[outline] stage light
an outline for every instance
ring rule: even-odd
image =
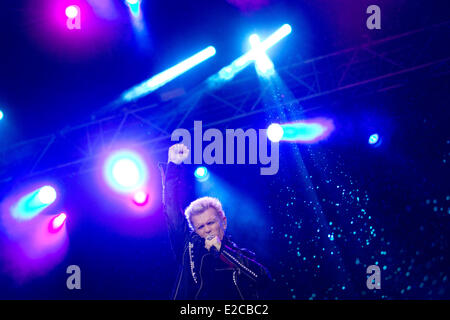
[[[376,132],[375,134],[372,134],[369,138],[368,143],[372,145],[376,144],[379,140],[379,136]]]
[[[79,13],[78,8],[77,6],[71,5],[72,6],[68,6],[65,11],[67,17],[71,19],[75,18],[78,14]]]
[[[200,178],[201,178],[205,177],[207,173],[207,169],[204,167],[199,167],[195,170],[195,174],[194,172],[195,177]]]
[[[260,40],[258,35],[254,34],[250,36],[249,41],[252,47],[253,58],[255,61],[255,66],[257,71],[259,75],[264,76],[269,76],[274,74],[274,67],[273,63],[262,48]]]
[[[202,182],[208,180],[209,176],[209,173],[206,167],[199,167],[195,170],[194,175],[198,181]]]
[[[315,118],[313,119],[303,120],[292,123],[283,124],[281,125],[284,132],[282,140],[286,141],[303,143],[307,143],[309,144],[318,142],[327,138],[331,133],[334,129],[334,125],[332,120],[324,118]]]
[[[1,121],[4,117],[4,114],[2,110],[0,110],[0,119]]]
[[[201,51],[187,59],[168,69],[154,76],[148,80],[135,87],[124,93],[122,97],[126,101],[130,101],[148,94],[154,91],[163,86],[167,83],[204,61],[211,57],[215,55],[216,51],[213,46],[210,46],[205,49]]]
[[[261,73],[268,75],[273,71],[273,63],[264,52],[274,45],[292,32],[291,25],[285,24],[277,30],[264,41],[260,42],[258,35],[251,35],[249,39],[251,44],[255,44],[259,43],[256,48],[253,48],[249,51],[235,60],[229,65],[223,68],[216,74],[212,76],[207,80],[210,87],[216,87],[225,81],[231,80],[234,76],[248,66],[251,62],[255,61],[255,56],[260,58],[259,67],[257,62],[257,72],[259,68]],[[260,57],[262,52],[265,57]]]
[[[279,142],[282,138],[284,133],[283,129],[279,124],[275,123],[274,123],[270,125],[269,126],[267,130],[267,136],[270,141],[275,142]]]
[[[57,195],[55,190],[53,187],[49,186],[43,186],[39,191],[37,196],[38,196],[39,201],[43,204],[47,205],[53,203],[56,199]]]
[[[65,13],[67,17],[66,25],[69,30],[77,30],[81,29],[81,12],[80,8],[76,5],[72,5],[67,7],[66,8]]]
[[[142,191],[139,191],[135,193],[133,198],[134,202],[138,205],[141,206],[145,205],[148,201],[149,200],[149,196],[146,192]]]
[[[11,213],[13,217],[19,220],[30,220],[36,216],[55,201],[57,197],[57,193],[55,189],[51,186],[47,186],[41,187],[19,197],[15,205],[11,206]]]
[[[140,15],[140,0],[126,0],[126,2],[130,10],[130,11],[135,18],[139,17]]]
[[[291,33],[292,29],[290,25],[289,24],[285,24],[277,30],[265,40],[261,43],[261,50],[266,51],[285,37]]]
[[[112,188],[120,192],[131,192],[141,187],[146,182],[147,174],[146,166],[140,156],[133,152],[128,150],[122,150],[113,154],[105,161],[104,174],[107,181]]]
[[[114,178],[118,184],[125,187],[129,187],[137,184],[139,177],[139,171],[137,166],[135,162],[130,159],[120,159],[114,164],[112,173]]]
[[[49,231],[53,233],[54,233],[60,230],[63,226],[66,221],[67,217],[68,216],[64,213],[61,213],[52,218],[49,224]]]

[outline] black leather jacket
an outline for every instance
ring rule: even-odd
[[[220,252],[214,251],[207,251],[204,247],[204,240],[194,232],[190,230],[184,214],[183,205],[183,198],[187,197],[189,188],[186,184],[186,173],[182,165],[177,165],[169,162],[163,173],[163,197],[164,211],[168,227],[170,240],[176,259],[180,266],[173,294],[173,299],[184,300],[199,299],[203,300],[210,299],[218,300],[227,299],[235,299],[250,300],[267,298],[266,292],[272,280],[267,269],[254,260],[254,254],[245,249],[241,249],[226,236],[222,241]]]

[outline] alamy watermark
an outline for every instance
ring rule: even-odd
[[[260,170],[261,175],[273,175],[277,173],[279,169],[279,143],[270,141],[267,137],[267,129],[259,129],[258,132],[254,129],[226,129],[225,132],[225,137],[220,130],[213,128],[208,129],[203,133],[202,121],[194,121],[194,135],[192,143],[190,130],[180,128],[173,131],[171,137],[171,141],[175,141],[184,144],[191,151],[184,163],[188,164],[192,164],[192,153],[193,155],[193,164],[255,164],[259,163],[268,167],[261,167]],[[204,149],[203,142],[209,142]],[[248,156],[248,162],[246,162],[246,153]],[[236,152],[236,163],[235,160],[235,150]],[[248,146],[248,152],[245,151]]]
[[[366,273],[371,275],[367,278],[366,285],[369,290],[377,289],[381,289],[381,271],[378,265],[371,265],[367,267],[366,272]]]
[[[366,13],[368,14],[372,14],[367,18],[366,23],[366,25],[369,30],[377,29],[381,29],[381,10],[379,6],[375,5],[371,5],[367,8]]]
[[[66,283],[66,285],[69,290],[71,290],[75,289],[80,290],[81,288],[81,270],[79,266],[77,265],[71,265],[67,267],[66,272],[68,274],[72,274],[67,278]]]

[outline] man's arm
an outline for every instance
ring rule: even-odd
[[[189,228],[184,215],[183,207],[189,195],[189,187],[186,183],[185,173],[183,168],[182,161],[187,158],[189,151],[183,144],[175,144],[169,150],[168,163],[163,174],[163,205],[172,248],[177,258],[181,258],[185,240],[189,233]]]

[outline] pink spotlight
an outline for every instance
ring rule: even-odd
[[[75,5],[70,5],[72,6],[67,7],[65,11],[66,15],[68,18],[66,22],[66,25],[69,30],[77,29],[81,29],[81,12],[79,7]]]
[[[133,199],[135,203],[136,204],[140,206],[144,206],[148,201],[149,200],[149,196],[146,192],[142,191],[139,191],[135,193]]]
[[[60,230],[63,226],[67,218],[67,215],[64,213],[60,213],[50,220],[49,226],[49,230],[51,233],[55,233]]]
[[[71,19],[75,18],[78,14],[79,11],[77,6],[73,5],[69,6],[68,6],[65,11],[67,17]]]

